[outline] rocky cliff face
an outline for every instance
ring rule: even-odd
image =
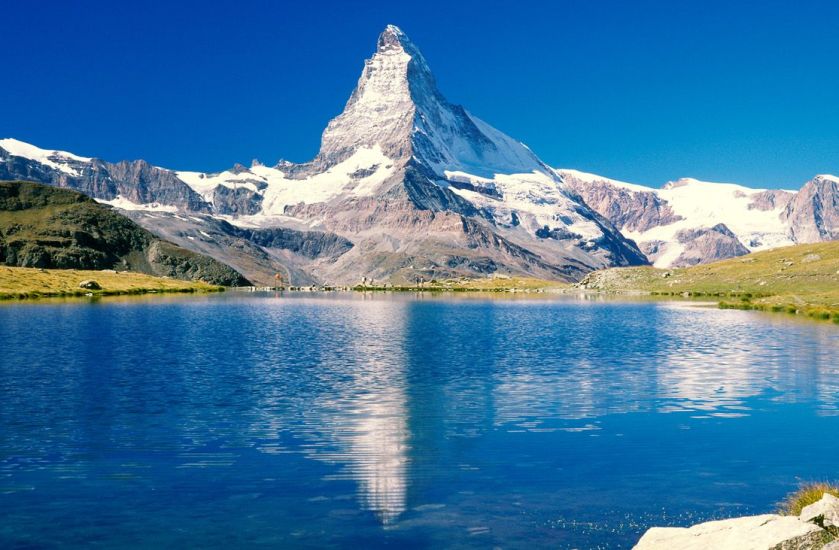
[[[676,233],[676,241],[685,248],[680,255],[670,264],[674,267],[682,267],[745,255],[749,253],[749,249],[744,246],[725,224],[718,224],[710,228],[685,229]]]
[[[656,194],[654,190],[626,184],[598,176],[590,175],[571,170],[557,170],[570,189],[581,196],[586,204],[608,219],[620,230],[643,232],[655,227],[666,225],[681,220],[681,216],[676,215],[669,204]]]
[[[783,219],[789,224],[791,237],[797,242],[805,243],[839,239],[839,178],[825,175],[821,175],[806,183],[802,188],[787,205],[782,215]]]

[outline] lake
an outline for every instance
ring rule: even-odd
[[[331,547],[628,548],[651,525],[686,525],[709,519],[770,511],[801,480],[839,479],[839,327],[777,315],[721,310],[682,303],[549,297],[495,298],[485,296],[229,293],[217,296],[0,304],[0,531],[1,547],[99,546],[104,547]]]

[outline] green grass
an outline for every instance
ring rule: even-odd
[[[783,514],[798,516],[805,507],[809,505],[818,502],[827,492],[839,498],[839,486],[822,482],[804,484],[797,490],[787,496],[780,506],[779,512]]]
[[[614,268],[590,274],[582,283],[588,288],[606,291],[640,291],[656,295],[712,298],[724,308],[783,312],[806,316],[819,320],[829,320],[839,323],[839,241],[785,247],[712,263],[683,268],[659,269],[648,267]]]
[[[184,281],[128,272],[78,270],[62,270],[10,267],[0,266],[0,300],[69,296],[84,296],[90,294],[96,296],[129,294],[215,292],[225,288],[201,282]],[[79,284],[86,280],[94,280],[101,286],[101,290],[88,290],[80,288]]]

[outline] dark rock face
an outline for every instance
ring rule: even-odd
[[[547,225],[535,231],[536,236],[543,239],[548,238],[556,240],[578,240],[582,238],[581,235],[571,232],[566,228],[562,227],[556,228],[551,228]]]
[[[165,275],[186,280],[202,280],[213,284],[234,285],[248,284],[247,280],[226,265],[160,240],[127,218],[83,195],[74,191],[53,188],[29,182],[0,182],[0,211],[6,214],[0,224],[0,262],[10,266],[92,270],[109,269],[131,270],[156,275]]]
[[[301,231],[284,228],[251,229],[237,228],[231,226],[231,233],[262,247],[286,250],[310,259],[324,258],[333,260],[347,252],[353,247],[353,243],[347,239],[332,233],[309,231]]]
[[[231,188],[226,186],[220,185],[213,192],[213,205],[216,212],[225,215],[250,215],[257,214],[261,209],[263,196],[249,189],[243,187]]]
[[[833,178],[824,176],[818,176],[806,184],[802,188],[788,204],[782,216],[790,225],[790,232],[792,237],[796,242],[803,243],[815,242],[839,239],[839,181]]]
[[[764,211],[773,210],[789,203],[797,194],[782,190],[767,190],[754,196],[748,209],[752,209]]]
[[[724,224],[719,224],[714,227],[680,231],[677,235],[677,241],[684,246],[684,250],[672,265],[675,267],[681,267],[744,255],[750,252]]]

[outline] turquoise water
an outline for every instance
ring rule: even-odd
[[[220,296],[93,302],[13,303],[0,306],[0,547],[98,546],[103,547],[484,547],[626,548],[650,525],[684,525],[707,519],[767,511],[802,479],[839,479],[839,327],[772,315],[664,303],[431,296],[289,295],[228,293]]]

